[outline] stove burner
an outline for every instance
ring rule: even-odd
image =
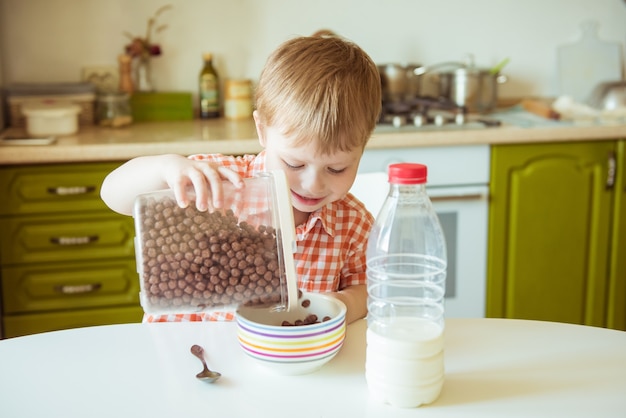
[[[443,127],[453,125],[458,127],[471,122],[468,116],[466,107],[458,105],[452,101],[442,97],[420,96],[405,101],[397,102],[383,102],[382,107],[382,111],[378,123],[381,125],[391,125],[397,128],[410,124],[416,127],[432,126],[439,127]],[[477,119],[476,122],[480,122],[486,127],[495,126],[499,126],[499,121],[483,119]]]
[[[405,114],[415,112],[419,112],[425,115],[432,108],[442,110],[447,110],[462,113],[466,113],[466,109],[464,106],[460,106],[448,99],[441,97],[422,96],[399,102],[382,102],[383,114]]]

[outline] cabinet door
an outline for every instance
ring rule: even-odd
[[[114,257],[132,257],[134,253],[134,226],[132,218],[108,212],[94,212],[75,216],[70,214],[20,217],[10,217],[0,218],[0,227],[3,231],[0,237],[0,261],[5,265],[11,265],[38,262],[53,262],[83,260],[95,260]]]
[[[0,207],[0,215],[13,214],[53,213],[82,212],[96,210],[109,210],[100,197],[100,185],[108,173],[120,165],[116,163],[91,163],[89,164],[70,164],[48,165],[17,167],[0,167],[0,193],[3,197],[3,203]]]
[[[495,146],[492,150],[488,277],[487,316],[545,320],[602,326],[606,324],[607,275],[613,192],[606,184],[610,157],[617,150],[615,141]]]
[[[616,171],[615,198],[611,247],[611,254],[608,307],[607,324],[608,327],[626,331],[626,166],[626,141],[620,141],[618,144],[618,151],[616,155]]]
[[[2,268],[2,291],[5,296],[3,310],[5,314],[19,314],[124,305],[132,305],[139,306],[139,278],[134,260],[122,259],[108,259],[97,262],[33,263],[23,266]]]

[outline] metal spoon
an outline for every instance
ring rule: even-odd
[[[197,378],[204,381],[208,383],[212,383],[219,379],[221,376],[220,372],[211,371],[207,366],[206,362],[204,358],[204,349],[200,346],[194,344],[191,348],[191,353],[200,359],[203,365],[203,370],[196,375]]]

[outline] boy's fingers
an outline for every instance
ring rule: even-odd
[[[219,173],[214,169],[210,167],[203,168],[204,179],[208,182],[208,187],[205,188],[206,194],[203,196],[204,202],[208,202],[209,198],[208,193],[210,193],[212,197],[213,205],[217,208],[221,208],[223,204],[223,197],[222,180]]]
[[[184,187],[179,184],[177,184],[172,187],[171,187],[174,193],[176,201],[178,202],[178,204],[181,208],[185,208],[188,206],[189,202],[187,198],[186,194],[184,191]]]
[[[224,179],[225,179],[229,181],[238,188],[239,188],[243,187],[244,183],[239,174],[236,172],[226,167],[221,166],[217,169],[219,173]]]

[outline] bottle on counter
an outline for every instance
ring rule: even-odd
[[[220,116],[220,102],[219,77],[213,65],[211,53],[205,53],[203,56],[204,64],[199,76],[199,96],[200,118],[203,119],[216,118]]]
[[[135,88],[132,78],[131,70],[132,60],[131,56],[126,54],[121,54],[118,56],[119,76],[119,91],[124,93],[131,94],[134,92]]]
[[[444,299],[447,262],[445,239],[441,225],[426,190],[427,167],[421,164],[407,163],[390,164],[388,170],[389,192],[376,220],[369,237],[367,251],[368,324],[366,358],[366,379],[371,398],[399,407],[415,407],[433,402],[439,396],[444,380],[443,336],[444,326]]]

